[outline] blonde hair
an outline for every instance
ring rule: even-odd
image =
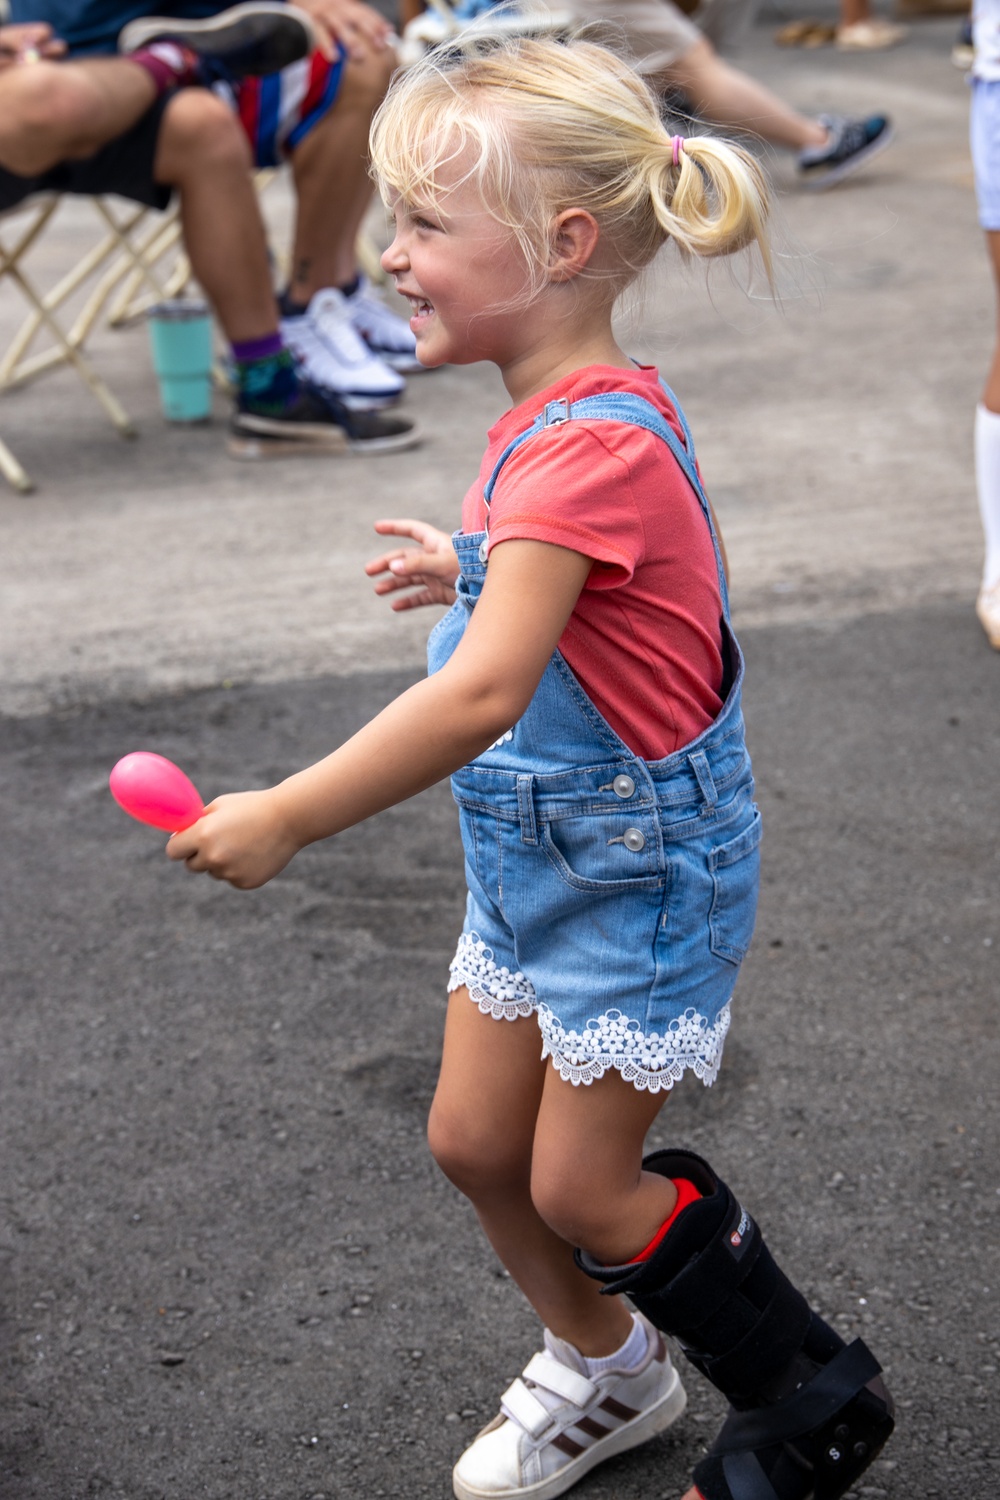
[[[535,291],[543,285],[551,257],[551,220],[562,210],[576,206],[592,214],[612,255],[601,273],[610,279],[617,296],[671,239],[684,254],[712,258],[757,245],[770,281],[770,260],[766,231],[770,193],[758,162],[739,145],[705,135],[687,136],[679,148],[661,120],[657,100],[643,80],[615,53],[588,41],[515,38],[506,41],[442,46],[397,78],[374,119],[371,137],[372,172],[384,197],[417,198],[437,206],[443,197],[442,168],[460,163],[463,182],[475,182],[486,211],[513,232],[524,254]]]

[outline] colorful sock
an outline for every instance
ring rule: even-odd
[[[199,57],[192,50],[176,43],[165,40],[153,42],[148,46],[128,54],[129,60],[138,64],[150,75],[156,86],[158,97],[173,88],[191,85],[198,81]]]
[[[242,407],[250,406],[262,415],[279,416],[295,403],[302,391],[302,384],[292,355],[284,347],[258,357],[242,358],[237,353],[237,346],[233,348],[239,401]]]
[[[271,334],[254,340],[233,342],[231,346],[233,358],[239,364],[261,359],[281,352],[285,346],[280,331],[277,330]]]
[[[605,1357],[593,1357],[583,1356],[588,1374],[593,1377],[611,1369],[618,1370],[636,1370],[645,1358],[649,1345],[648,1337],[643,1322],[633,1315],[632,1327],[628,1337],[620,1349]]]
[[[689,1179],[671,1179],[677,1191],[677,1201],[670,1215],[647,1246],[634,1258],[634,1262],[644,1262],[650,1260],[683,1210],[703,1196]]]

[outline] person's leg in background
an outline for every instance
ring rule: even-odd
[[[908,27],[893,22],[872,13],[870,0],[840,0],[840,14],[836,34],[836,45],[843,50],[858,51],[884,50],[902,42],[908,34]]]
[[[669,97],[680,95],[688,109],[712,124],[750,132],[769,144],[797,152],[800,178],[809,187],[826,187],[843,178],[888,144],[893,134],[888,120],[882,114],[859,120],[834,115],[815,118],[800,113],[746,73],[723,60],[705,34],[669,0],[623,0],[615,9],[615,30],[623,34],[640,72],[655,90]],[[600,25],[607,13],[601,0],[571,0],[579,19]],[[718,35],[717,5],[707,13]]]
[[[85,159],[136,124],[164,90],[147,67],[133,59],[97,57],[68,61],[31,60],[4,69],[0,75],[0,163],[7,171],[31,179],[48,171],[61,162]]]
[[[1000,651],[1000,82],[974,78],[971,111],[971,142],[980,223],[984,230],[997,294],[997,335],[992,362],[976,413],[975,424],[975,464],[978,501],[985,543],[983,568],[977,602],[977,614],[992,646]]]
[[[406,419],[383,417],[371,412],[349,413],[336,392],[303,376],[282,338],[265,234],[252,178],[253,161],[247,136],[228,104],[204,88],[177,91],[166,105],[153,165],[153,179],[179,191],[186,246],[195,276],[207,295],[233,350],[237,387],[237,408],[233,423],[236,456],[261,457],[270,443],[287,442],[320,448],[351,447],[357,451],[379,452],[413,445],[413,424]]]

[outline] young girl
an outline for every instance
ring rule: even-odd
[[[683,415],[654,370],[633,366],[611,332],[615,298],[668,239],[701,256],[764,243],[766,186],[752,157],[715,139],[667,135],[646,86],[609,52],[583,42],[520,41],[487,50],[450,50],[407,73],[392,91],[373,127],[373,163],[397,229],[382,262],[412,307],[411,326],[423,364],[496,362],[514,406],[497,422],[454,540],[414,520],[380,521],[376,529],[419,543],[387,552],[367,567],[395,608],[452,603],[430,636],[430,673],[325,760],[269,790],[222,797],[167,847],[172,857],[244,888],[263,884],[306,844],[328,837],[451,774],[460,811],[469,889],[467,916],[452,968],[442,1067],[428,1132],[436,1161],[471,1201],[494,1248],[545,1324],[544,1347],[502,1397],[499,1415],[457,1462],[453,1486],[460,1500],[559,1496],[600,1460],[639,1443],[677,1419],[686,1401],[661,1335],[670,1333],[733,1406],[718,1441],[697,1468],[688,1500],[833,1500],[852,1485],[892,1430],[891,1403],[865,1344],[844,1345],[776,1267],[753,1220],[706,1162],[681,1149],[642,1157],[644,1137],[670,1089],[688,1068],[709,1085],[719,1069],[733,986],[755,922],[760,830],[740,711],[743,662],[730,628],[722,557]]]

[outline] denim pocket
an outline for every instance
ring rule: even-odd
[[[540,842],[550,862],[563,880],[575,890],[594,892],[663,887],[666,875],[660,870],[653,830],[643,819],[641,827],[635,827],[621,818],[616,820],[591,815],[559,819],[541,827]],[[639,849],[626,839],[641,842]]]
[[[741,963],[749,947],[754,928],[758,896],[762,826],[759,810],[754,805],[752,822],[737,836],[712,850],[709,856],[709,868],[712,875],[714,891],[709,918],[710,946],[716,955],[736,965]]]

